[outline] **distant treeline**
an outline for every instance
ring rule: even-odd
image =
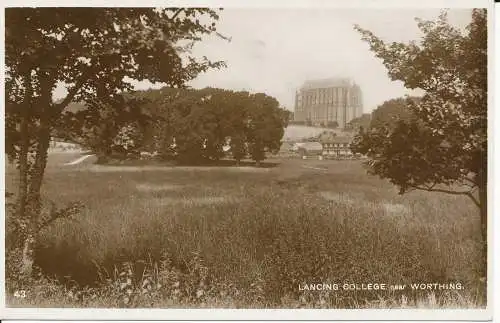
[[[265,159],[266,152],[275,153],[279,151],[284,130],[288,123],[290,112],[280,107],[279,102],[274,98],[262,93],[239,92],[213,88],[191,89],[163,88],[159,90],[138,91],[100,100],[87,105],[85,109],[76,109],[65,113],[54,135],[76,142],[95,152],[101,161],[111,159],[137,158],[143,153],[148,152],[163,160],[175,160],[181,163],[191,164],[217,160],[229,153],[238,162],[245,158],[251,158],[258,163]]]

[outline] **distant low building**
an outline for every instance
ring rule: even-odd
[[[298,145],[297,151],[301,157],[308,156],[321,156],[323,153],[323,145],[319,142],[305,142]]]
[[[349,157],[353,155],[352,150],[351,152],[350,145],[353,137],[339,136],[334,136],[336,137],[331,137],[327,139],[322,142],[323,155],[327,156],[336,157]]]

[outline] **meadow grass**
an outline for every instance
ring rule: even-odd
[[[60,168],[50,164],[43,189],[44,198],[62,204],[80,200],[86,204],[76,221],[61,220],[42,232],[37,251],[37,264],[44,274],[30,288],[33,297],[20,300],[8,296],[10,306],[118,307],[123,306],[149,307],[316,308],[386,308],[403,307],[443,308],[485,307],[485,285],[481,282],[480,233],[477,211],[468,199],[457,196],[416,192],[401,196],[391,184],[368,175],[358,161],[318,161],[284,160],[276,167],[240,171],[235,167],[137,167],[134,171],[103,166]],[[395,284],[460,282],[465,289],[456,291],[347,291],[323,292],[299,290],[300,284],[329,283],[376,283]],[[12,170],[7,170],[7,191],[15,182]],[[324,169],[319,171],[305,166]]]

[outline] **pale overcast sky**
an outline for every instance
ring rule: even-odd
[[[382,62],[369,51],[368,45],[360,40],[360,35],[353,28],[353,24],[358,24],[363,28],[370,30],[387,41],[403,41],[418,40],[421,35],[413,18],[435,19],[439,14],[439,9],[366,9],[304,8],[259,9],[255,8],[230,8],[223,11],[218,26],[218,31],[225,36],[232,37],[231,43],[215,37],[210,37],[195,47],[194,55],[207,55],[211,60],[226,60],[228,67],[218,71],[210,71],[200,76],[189,85],[198,89],[208,86],[255,92],[264,92],[276,98],[286,108],[293,110],[295,90],[307,79],[338,77],[348,77],[359,84],[363,92],[364,112],[370,112],[385,100],[401,96],[409,92],[398,82],[391,81]],[[470,9],[450,9],[449,14],[450,23],[464,28],[470,20]],[[146,82],[137,83],[137,89],[146,89],[152,86]],[[58,89],[56,96],[63,96],[63,90]]]

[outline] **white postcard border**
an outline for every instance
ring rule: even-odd
[[[499,42],[494,43],[494,33],[499,34],[500,29],[497,23],[494,27],[494,10],[489,10],[488,17],[489,44],[488,49],[489,61],[488,89],[489,95],[489,134],[489,160],[488,164],[489,182],[488,192],[490,196],[488,206],[489,226],[488,297],[489,301],[487,309],[429,310],[406,310],[392,309],[388,310],[360,309],[356,310],[288,309],[158,309],[74,309],[12,308],[5,307],[5,240],[0,238],[0,256],[2,260],[0,266],[0,306],[1,319],[50,320],[177,320],[340,320],[427,320],[485,321],[492,319],[494,303],[499,301],[493,291],[499,289],[498,277],[493,278],[493,268],[499,268],[498,258],[493,259],[494,251],[498,248],[499,240],[498,226],[493,216],[493,210],[500,210],[499,200],[493,197],[498,195],[499,172],[494,170],[493,165],[497,164],[499,155],[498,147],[494,147],[494,138],[499,138],[500,115],[493,105],[493,93],[500,92],[500,86],[494,83],[493,63],[495,50],[500,51]],[[305,8],[309,7],[376,8],[476,8],[480,7],[493,8],[493,0],[427,0],[413,1],[391,0],[353,0],[349,1],[331,0],[290,0],[286,1],[274,0],[220,0],[216,1],[202,0],[177,0],[168,2],[169,6],[249,7],[277,8],[288,7]],[[5,7],[32,6],[92,6],[99,7],[110,6],[149,7],[166,5],[165,1],[154,0],[137,2],[136,0],[44,1],[39,0],[26,2],[8,0],[3,2]],[[1,57],[3,63],[0,68],[0,74],[5,80],[4,32],[5,28],[3,22],[0,27]],[[5,187],[5,173],[0,174],[0,186]],[[5,85],[2,81],[0,96],[5,97]],[[4,221],[0,221],[0,229],[3,234],[6,227]],[[5,156],[1,155],[0,163],[5,170]],[[5,206],[5,194],[1,193],[0,200]],[[0,118],[0,126],[4,132],[4,118]],[[4,9],[0,15],[0,21],[4,22]],[[0,146],[3,150],[5,141],[1,140]],[[2,116],[5,107],[1,104]],[[500,13],[497,7],[496,15]],[[498,76],[498,66],[495,67]]]

